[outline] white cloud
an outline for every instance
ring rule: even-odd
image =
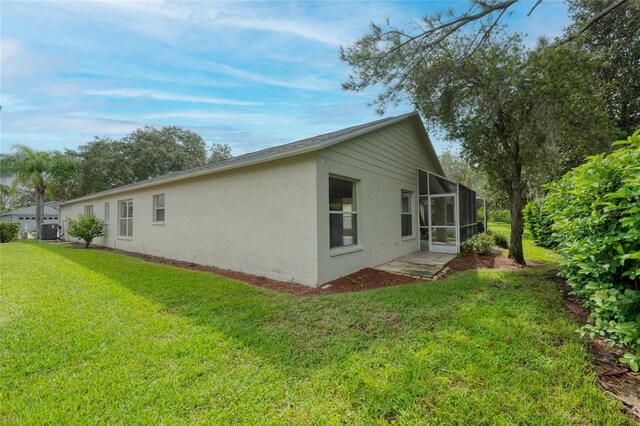
[[[270,18],[272,17],[248,16],[241,16],[217,16],[211,20],[214,24],[242,29],[275,32],[298,36],[310,40],[326,44],[334,47],[338,47],[346,42],[347,38],[339,34],[339,31],[335,28],[329,28],[315,25],[309,22]]]
[[[0,63],[2,71],[2,85],[5,90],[7,85],[22,80],[28,80],[28,78],[38,74],[45,74],[51,71],[62,62],[57,58],[51,55],[43,54],[37,54],[28,49],[22,41],[10,38],[2,38],[0,41]]]
[[[141,22],[149,22],[155,18],[172,20],[180,25],[197,24],[211,28],[218,28],[222,27],[287,34],[335,47],[347,42],[349,38],[338,26],[326,19],[315,22],[309,19],[284,19],[278,16],[273,16],[273,12],[267,8],[257,7],[252,2],[249,6],[240,2],[233,3],[233,7],[223,2],[203,2],[189,3],[160,1],[138,1],[105,0],[90,3],[92,8],[96,6],[110,9],[117,13],[133,14],[135,18],[136,28],[142,31],[148,30],[152,33],[151,28],[140,28]],[[124,21],[121,25],[128,25]],[[255,12],[260,9],[260,13]]]
[[[211,66],[217,70],[226,74],[240,79],[268,85],[293,89],[297,89],[313,91],[325,91],[340,90],[340,82],[324,80],[314,76],[310,76],[302,78],[294,78],[285,80],[275,78],[252,72],[243,70],[229,65],[210,62]]]
[[[263,102],[247,101],[242,101],[230,99],[173,94],[154,90],[136,89],[114,89],[110,90],[90,90],[85,92],[86,95],[95,96],[113,97],[134,98],[142,98],[155,100],[214,104],[234,106],[252,106],[263,105]]]
[[[188,17],[190,13],[182,8],[175,7],[179,5],[175,3],[169,3],[165,1],[161,0],[131,1],[132,0],[102,0],[96,3],[101,3],[109,7],[123,10],[127,12],[133,12],[138,14],[143,13],[153,14],[169,18],[184,19]]]
[[[196,111],[179,111],[173,112],[155,113],[144,115],[141,118],[145,120],[180,120],[178,121],[190,120],[212,122],[226,122],[266,125],[291,125],[295,123],[296,119],[286,116],[282,116],[270,114],[256,113],[235,113],[215,111]]]
[[[0,104],[2,108],[5,112],[10,111],[14,112],[31,110],[39,108],[30,104],[22,98],[8,94],[4,93],[0,93]]]

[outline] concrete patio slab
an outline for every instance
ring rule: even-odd
[[[397,274],[410,276],[418,278],[430,279],[444,269],[447,264],[457,256],[454,254],[448,254],[419,251],[373,268],[376,269]]]

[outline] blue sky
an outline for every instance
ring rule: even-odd
[[[393,24],[403,25],[430,12],[465,6],[464,2],[227,2],[17,1],[0,1],[1,68],[0,119],[1,152],[8,152],[13,144],[22,143],[40,150],[74,148],[98,136],[120,137],[145,124],[157,126],[176,125],[195,130],[208,142],[228,143],[236,155],[380,118],[368,104],[376,95],[375,89],[360,93],[343,92],[340,85],[348,75],[349,68],[338,59],[338,48],[355,40],[367,31],[369,23],[389,18]],[[513,29],[528,33],[527,41],[532,44],[539,36],[556,37],[569,22],[563,2],[545,0],[530,18],[525,16],[534,2],[522,3],[506,21]],[[388,111],[386,115],[395,115],[413,110],[409,104]],[[439,153],[447,147],[435,132],[432,137]]]

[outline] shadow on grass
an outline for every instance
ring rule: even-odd
[[[550,286],[529,285],[526,276],[513,271],[473,271],[458,273],[438,282],[412,284],[362,292],[298,298],[257,288],[213,274],[192,271],[147,262],[120,254],[45,244],[37,244],[42,248],[106,277],[132,292],[161,304],[168,314],[186,317],[196,324],[221,333],[287,372],[293,370],[298,374],[311,374],[311,370],[341,362],[376,345],[393,345],[399,341],[421,336],[422,341],[443,339],[442,344],[447,344],[446,339],[439,337],[436,332],[457,329],[471,333],[508,334],[510,330],[500,330],[502,318],[536,316],[554,311],[559,299],[544,293]],[[483,309],[497,304],[501,307],[497,312]],[[475,318],[479,315],[488,315],[492,318]]]

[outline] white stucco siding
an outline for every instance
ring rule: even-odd
[[[186,261],[310,285],[317,285],[317,246],[316,162],[314,153],[170,183],[62,206],[62,218],[74,217],[83,212],[85,205],[94,204],[94,214],[104,219],[104,202],[110,203],[110,219],[106,236],[95,240],[96,244]],[[118,201],[132,198],[134,204],[133,238],[118,237]],[[153,195],[165,194],[165,224],[153,224]]]
[[[405,120],[396,124],[322,150],[318,156],[318,264],[318,280],[321,284],[368,267],[373,267],[418,250],[418,202],[417,169],[437,170],[437,162],[430,153],[413,120]],[[333,175],[357,180],[358,222],[358,245],[361,250],[334,255],[349,248],[331,250],[329,244],[329,177]],[[401,237],[401,194],[403,190],[412,192],[412,237]]]

